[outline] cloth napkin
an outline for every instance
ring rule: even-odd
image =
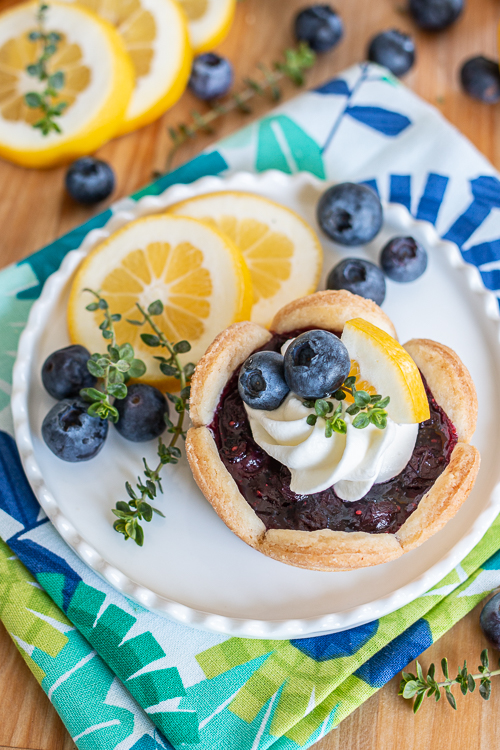
[[[441,636],[500,583],[500,517],[476,547],[440,584],[405,607],[374,622],[334,635],[284,641],[239,639],[195,630],[153,614],[114,590],[86,565],[65,544],[39,506],[24,475],[13,439],[9,397],[13,362],[20,333],[48,275],[57,269],[66,252],[79,246],[89,229],[103,226],[112,214],[111,208],[0,275],[0,537],[0,616],[31,670],[54,705],[78,747],[93,750],[146,750],[169,747],[199,750],[294,750],[312,745]],[[315,91],[304,93],[133,196],[159,193],[175,182],[190,182],[205,175],[274,168],[289,173],[305,169],[321,178],[366,182],[386,199],[404,204],[418,218],[433,222],[441,235],[457,243],[467,261],[479,267],[485,285],[492,290],[500,288],[500,181],[492,167],[436,110],[419,99],[383,69],[370,64],[351,68]]]

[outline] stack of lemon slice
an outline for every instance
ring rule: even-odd
[[[63,75],[64,84],[48,102],[52,107],[64,103],[64,110],[54,118],[61,132],[54,129],[47,135],[34,125],[44,117],[43,108],[27,106],[25,94],[42,94],[48,83],[29,73],[29,67],[35,65],[43,53],[43,43],[29,35],[39,31],[37,24],[38,2],[26,2],[0,14],[0,155],[24,166],[39,167],[53,166],[92,152],[112,137],[131,131],[155,120],[177,101],[187,85],[192,61],[192,48],[197,52],[216,46],[227,33],[234,13],[235,0],[98,0],[49,0],[43,31],[57,32],[56,52],[47,58],[47,72],[49,76],[57,72]]]

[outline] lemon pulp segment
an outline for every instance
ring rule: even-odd
[[[252,279],[254,302],[251,320],[262,325],[268,325],[281,307],[295,299],[315,291],[318,282],[322,264],[322,248],[313,230],[293,211],[261,196],[251,193],[224,191],[195,197],[169,207],[169,212],[179,215],[189,215],[217,227],[239,247],[245,259]]]
[[[129,57],[117,32],[108,24],[82,8],[54,1],[48,7],[46,25],[48,30],[57,31],[61,36],[56,53],[48,60],[49,73],[61,70],[65,75],[64,85],[54,103],[65,101],[67,106],[57,120],[62,132],[45,135],[32,125],[43,116],[42,109],[26,107],[24,96],[28,91],[38,91],[46,85],[27,73],[26,67],[40,57],[40,43],[28,40],[28,34],[35,29],[38,4],[33,2],[20,5],[0,14],[0,155],[24,166],[43,167],[65,162],[94,150],[115,135],[124,115],[132,93],[134,77]]]
[[[228,32],[232,22],[235,10],[236,0],[178,0],[187,17],[190,37],[193,50],[196,54],[213,49],[224,39]]]
[[[148,369],[144,382],[165,382],[153,357],[161,352],[146,346],[139,337],[142,332],[153,332],[147,327],[136,327],[127,319],[140,319],[137,302],[145,309],[155,300],[161,299],[165,311],[154,320],[172,343],[187,339],[193,349],[181,357],[184,363],[198,360],[218,333],[232,323],[248,318],[252,303],[250,278],[239,250],[219,232],[193,219],[161,215],[137,219],[116,232],[92,251],[79,268],[72,286],[68,308],[68,322],[71,340],[84,345],[93,352],[101,350],[104,343],[98,327],[103,313],[90,313],[84,309],[91,300],[91,294],[81,291],[86,288],[97,289],[108,302],[111,312],[123,316],[115,326],[118,342],[130,342],[136,351],[136,355],[145,361]]]
[[[361,390],[361,382],[364,381],[364,391],[367,384],[372,385],[376,392],[384,397],[389,396],[391,400],[387,408],[388,415],[395,422],[401,424],[419,423],[428,419],[430,414],[428,401],[420,373],[415,363],[403,347],[387,333],[376,326],[360,318],[347,321],[342,334],[342,340],[346,346],[352,361],[357,365],[359,382],[355,385]]]

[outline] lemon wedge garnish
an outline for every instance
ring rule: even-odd
[[[143,126],[157,119],[180,98],[187,84],[191,68],[192,56],[186,17],[175,0],[66,0],[87,8],[114,26],[121,37],[134,67],[135,87],[123,121],[119,129],[119,135]]]
[[[318,282],[322,264],[322,248],[314,231],[293,211],[263,197],[250,193],[225,191],[195,197],[169,207],[169,212],[201,219],[222,230],[240,249],[248,266],[252,280],[254,301],[251,318],[253,322],[263,325],[268,325],[278,310],[291,301],[315,291]]]
[[[132,343],[137,356],[147,364],[147,373],[140,381],[151,383],[165,382],[154,356],[165,352],[148,347],[141,340],[140,333],[152,333],[148,325],[139,327],[129,323],[126,319],[141,319],[136,302],[147,308],[150,303],[159,299],[164,305],[164,312],[154,320],[172,343],[187,339],[192,347],[189,353],[181,355],[183,362],[197,362],[218,333],[234,322],[248,319],[252,303],[250,278],[241,254],[231,241],[215,229],[194,219],[163,215],[156,215],[137,219],[116,232],[96,247],[82,263],[73,282],[68,305],[68,326],[72,342],[82,344],[92,352],[102,351],[106,344],[98,327],[102,320],[102,312],[91,313],[84,308],[93,300],[85,288],[96,290],[108,301],[110,312],[121,314],[121,321],[115,324],[118,343]]]
[[[200,53],[214,48],[224,39],[228,32],[233,19],[236,4],[236,0],[178,0],[187,17],[191,44],[195,53]]]
[[[430,418],[429,405],[419,370],[411,357],[396,340],[376,326],[360,318],[346,322],[341,338],[347,348],[353,365],[351,373],[357,376],[356,389],[391,397],[386,410],[390,419],[399,424],[410,424],[422,422]]]
[[[56,54],[49,58],[47,65],[49,74],[60,71],[64,74],[64,84],[53,103],[66,102],[66,107],[56,121],[63,132],[44,135],[32,125],[43,117],[42,109],[28,107],[23,96],[30,91],[41,91],[46,85],[26,72],[27,66],[36,62],[41,55],[41,42],[28,40],[28,34],[36,29],[36,12],[39,4],[32,2],[16,6],[0,15],[0,155],[24,166],[45,167],[65,162],[91,152],[115,135],[122,121],[132,93],[134,78],[132,67],[121,38],[111,26],[83,8],[51,1],[46,16],[46,29],[60,33]]]

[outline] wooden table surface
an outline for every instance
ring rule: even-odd
[[[378,31],[393,27],[415,34],[418,52],[417,64],[404,81],[420,95],[436,106],[500,169],[500,108],[475,102],[460,91],[458,73],[461,61],[477,53],[497,58],[497,27],[500,15],[499,0],[468,0],[467,12],[453,28],[437,36],[417,32],[404,10],[405,0],[335,0],[335,6],[345,20],[345,38],[336,50],[321,57],[309,75],[310,86],[317,84],[364,57],[368,39]],[[500,731],[500,678],[493,686],[491,702],[485,703],[476,692],[466,698],[459,696],[457,714],[445,702],[425,704],[415,718],[407,702],[397,696],[398,677],[394,679],[319,743],[318,750],[392,750],[395,746],[407,750],[453,750],[489,750],[498,746]],[[47,171],[25,170],[0,160],[0,267],[23,257],[89,218],[97,211],[76,206],[63,191],[64,168]],[[75,747],[67,731],[5,631],[0,624],[0,749],[67,750]],[[237,81],[254,73],[258,61],[270,62],[278,57],[281,50],[293,43],[291,24],[294,13],[309,0],[242,0],[238,5],[234,24],[220,51],[234,63]],[[111,199],[121,198],[149,182],[153,171],[163,169],[170,142],[166,127],[186,120],[191,110],[204,108],[187,92],[178,104],[156,123],[112,142],[101,149],[97,154],[111,163],[117,175],[117,189]],[[478,623],[480,606],[421,657],[425,665],[446,655],[453,667],[466,658],[474,667],[485,644]],[[250,120],[237,112],[220,123],[216,136],[201,136],[185,146],[177,156],[177,164],[188,159],[216,138],[229,133]],[[271,105],[261,100],[255,106],[253,117],[263,114]],[[292,84],[285,86],[285,97],[295,94]],[[11,0],[0,0],[0,10],[13,4]]]

